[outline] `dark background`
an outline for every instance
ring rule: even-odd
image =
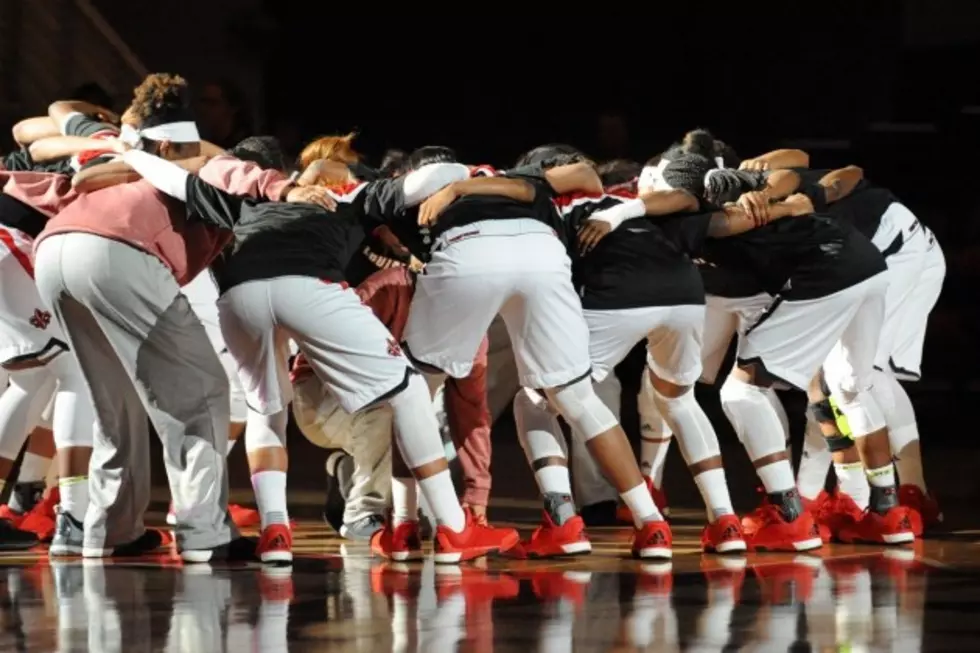
[[[975,2],[930,0],[655,3],[636,5],[447,5],[439,11],[410,13],[379,4],[356,6],[264,0],[172,0],[156,5],[120,0],[45,0],[36,4],[0,0],[0,79],[3,116],[9,120],[43,111],[46,103],[84,81],[99,81],[123,109],[138,78],[122,64],[90,57],[80,30],[96,22],[77,6],[90,4],[147,71],[180,72],[199,90],[220,77],[232,80],[245,97],[241,110],[253,133],[277,133],[295,153],[314,136],[358,131],[356,147],[374,163],[388,147],[409,149],[426,144],[451,144],[467,162],[508,166],[523,150],[548,141],[572,142],[599,158],[625,154],[643,162],[694,127],[708,127],[746,157],[780,146],[803,147],[818,168],[857,162],[874,181],[892,188],[937,235],[947,256],[948,276],[940,304],[932,315],[922,382],[909,386],[919,410],[929,470],[960,488],[949,493],[980,495],[972,405],[980,388],[976,286],[980,272],[980,197],[976,149],[980,133],[980,8]],[[628,138],[623,152],[603,145],[603,131],[625,128]],[[633,360],[624,371],[624,396],[630,396],[631,382]]]

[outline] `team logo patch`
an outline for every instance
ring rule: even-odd
[[[40,309],[35,309],[33,316],[30,318],[29,323],[34,327],[41,330],[45,330],[49,326],[51,319],[51,315],[48,311],[44,311]]]
[[[387,348],[388,354],[394,357],[398,357],[402,356],[402,350],[398,342],[393,338],[389,338],[387,341]]]

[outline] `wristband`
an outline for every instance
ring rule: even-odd
[[[624,221],[635,218],[644,216],[646,213],[646,209],[642,199],[638,198],[634,198],[604,210],[598,211],[592,214],[589,219],[602,221],[608,223],[613,230],[619,227]]]

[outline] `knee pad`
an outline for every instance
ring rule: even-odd
[[[573,428],[587,440],[593,438],[620,424],[614,414],[599,398],[592,386],[590,378],[586,378],[560,388],[546,390],[549,399]]]
[[[884,428],[886,423],[881,409],[870,392],[866,391],[859,391],[854,393],[846,392],[834,398],[834,402],[846,419],[846,426],[852,438],[862,437]]]
[[[549,457],[566,458],[564,438],[559,424],[546,398],[534,390],[522,387],[514,398],[513,409],[519,440],[529,462]]]
[[[284,448],[285,444],[286,429],[288,421],[288,412],[284,410],[271,415],[262,415],[254,411],[249,412],[244,437],[246,451],[250,453],[260,449],[277,447]]]
[[[732,425],[740,441],[748,452],[752,460],[756,460],[786,449],[785,436],[780,418],[773,405],[769,389],[748,384],[730,375],[722,386],[720,393],[722,408]]]
[[[808,403],[808,410],[817,422],[824,423],[831,423],[836,421],[836,413],[830,402],[829,398],[825,397],[824,399],[818,402]]]
[[[671,425],[687,464],[690,465],[721,455],[718,439],[712,425],[694,396],[693,388],[678,397],[667,397],[655,392],[655,400],[667,423]]]
[[[854,440],[850,437],[843,435],[836,435],[832,436],[824,436],[831,453],[834,453],[847,450],[855,446]]]
[[[638,413],[640,420],[641,438],[654,439],[658,440],[671,437],[672,431],[664,419],[657,405],[655,397],[656,393],[654,389],[649,369],[644,368],[642,375],[641,386],[637,400]]]

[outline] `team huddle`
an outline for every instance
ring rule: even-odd
[[[334,522],[343,537],[368,540],[375,555],[402,562],[423,557],[420,505],[431,519],[434,562],[455,563],[494,553],[521,558],[549,558],[591,552],[586,526],[618,518],[633,525],[632,554],[641,559],[670,559],[672,539],[662,481],[667,451],[675,438],[707,509],[701,544],[705,552],[807,551],[832,540],[904,545],[942,518],[923,478],[915,414],[900,381],[918,380],[927,318],[940,293],[946,266],[935,236],[888,190],[870,182],[858,167],[816,171],[803,151],[779,150],[745,160],[705,130],[695,130],[644,164],[619,160],[597,165],[570,145],[535,147],[506,170],[460,163],[449,147],[427,146],[372,170],[352,151],[350,137],[324,137],[308,145],[292,175],[275,138],[252,136],[227,152],[200,139],[181,77],[155,73],[142,82],[123,116],[83,102],[61,101],[13,128],[21,150],[5,156],[0,201],[0,361],[10,380],[0,399],[0,478],[10,480],[18,454],[27,445],[9,503],[0,510],[0,549],[25,549],[50,540],[50,556],[137,556],[171,544],[169,534],[143,525],[150,498],[150,423],[163,445],[176,549],[184,563],[256,558],[273,565],[292,562],[292,534],[287,503],[286,427],[291,413],[312,443],[345,451],[330,464],[346,463],[345,506]],[[498,315],[507,331],[521,389],[512,403],[519,437],[543,501],[542,523],[528,539],[488,523],[490,424],[487,405],[488,332]],[[757,510],[740,518],[733,508],[716,430],[694,396],[698,382],[719,383],[723,409],[755,467],[765,495]],[[639,461],[620,423],[621,388],[613,369],[642,341],[648,350],[638,402],[642,426]],[[796,474],[788,450],[788,421],[775,389],[802,389],[808,396],[806,450]],[[258,510],[229,505],[225,455],[243,437]],[[465,476],[460,497],[451,477],[442,431],[449,430]],[[735,366],[724,374],[720,369],[733,337],[738,339]],[[42,494],[53,456],[58,486]],[[238,527],[260,526],[258,542],[239,536]],[[832,492],[824,490],[831,465],[838,481]]]

